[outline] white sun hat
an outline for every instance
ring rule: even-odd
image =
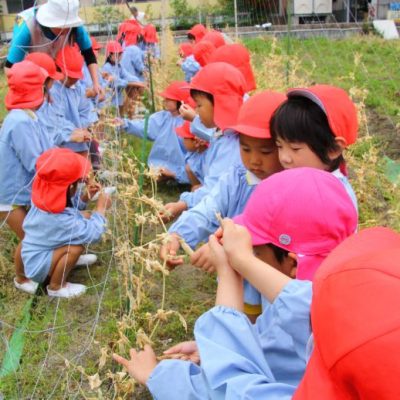
[[[79,26],[83,24],[82,19],[78,16],[79,8],[79,0],[48,0],[48,2],[38,8],[36,16],[37,21],[42,25],[46,27],[53,28],[70,28]]]

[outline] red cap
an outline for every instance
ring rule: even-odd
[[[164,98],[173,100],[187,103],[189,99],[190,95],[189,89],[188,87],[188,83],[184,81],[173,81],[162,93],[161,91],[160,96]]]
[[[8,91],[5,97],[5,105],[8,110],[15,109],[27,109],[39,106],[44,102],[44,83],[48,75],[47,71],[30,61],[24,60],[24,61],[14,64],[8,72],[7,70]]]
[[[190,130],[190,123],[189,121],[185,121],[183,125],[176,128],[175,129],[176,132],[179,137],[191,139],[195,138],[195,135],[192,134]]]
[[[179,52],[183,54],[185,56],[183,57],[188,57],[188,56],[193,54],[193,47],[194,47],[191,43],[187,42],[186,42],[179,44]]]
[[[228,45],[225,45],[216,49],[212,54],[209,59],[209,63],[216,62],[225,62],[230,64],[239,69],[242,73],[246,81],[247,85],[246,92],[249,92],[256,89],[256,84],[251,64],[250,58],[250,54],[246,47],[240,44],[232,44]]]
[[[350,400],[354,399],[373,400],[391,400],[400,398],[400,359],[397,355],[400,341],[400,270],[397,264],[400,257],[400,235],[390,229],[379,227],[364,230],[347,239],[333,251],[320,267],[313,283],[313,298],[311,308],[311,321],[314,337],[314,349],[299,387],[292,399],[298,400]]]
[[[244,135],[256,138],[265,139],[271,138],[269,123],[272,116],[276,109],[286,100],[286,96],[280,93],[269,91],[264,91],[250,97],[242,106],[239,113],[236,125],[228,128]]]
[[[271,243],[286,250],[297,254],[297,278],[312,280],[315,272],[325,257],[340,243],[355,232],[357,225],[358,215],[350,197],[341,182],[331,173],[314,168],[293,168],[274,174],[259,184],[248,201],[242,214],[234,218],[235,222],[246,227],[252,236],[252,242],[254,246]]]
[[[151,24],[149,24],[145,26],[143,30],[144,39],[146,43],[158,43],[159,40],[158,39],[157,31],[155,26]]]
[[[192,79],[189,88],[202,91],[212,94],[214,98],[214,121],[216,126],[222,130],[232,125],[236,124],[238,114],[243,102],[243,97],[245,93],[246,85],[244,78],[238,69],[226,63],[220,62],[207,65],[198,72]]]
[[[36,165],[37,174],[34,179],[32,189],[32,202],[38,208],[47,212],[54,213],[61,213],[66,207],[67,191],[70,185],[78,180],[87,176],[91,169],[91,164],[86,158],[66,148],[54,148],[44,152],[38,157]]]
[[[196,43],[200,41],[205,35],[207,32],[207,30],[205,26],[201,24],[197,24],[193,26],[187,33],[192,35],[195,37],[195,41]]]
[[[203,40],[211,42],[216,48],[218,48],[225,45],[225,40],[221,32],[213,30],[208,32],[207,32],[202,39]]]
[[[34,53],[29,53],[24,59],[32,62],[47,71],[49,77],[55,80],[60,80],[64,79],[64,75],[56,70],[56,65],[54,61],[48,54],[40,52],[32,52]]]
[[[104,47],[94,38],[96,37],[91,36],[90,39],[91,39],[92,47],[93,50],[99,50]]]
[[[203,67],[208,64],[212,54],[215,52],[216,48],[212,43],[208,41],[202,40],[202,41],[198,43],[193,47],[193,51],[194,57],[199,64]]]
[[[358,132],[358,126],[357,111],[355,106],[346,92],[340,88],[328,85],[316,85],[308,88],[297,88],[291,89],[287,92],[288,97],[293,96],[302,96],[308,98],[319,106],[325,113],[327,117],[329,125],[333,133],[337,137],[343,137],[346,141],[348,146],[356,141]]]
[[[121,45],[118,41],[109,41],[106,46],[106,57],[107,57],[112,53],[117,53],[119,54],[123,52],[123,49]]]
[[[79,79],[83,79],[83,74],[82,70],[84,62],[84,60],[79,50],[74,46],[66,46],[61,49],[58,53],[56,57],[56,63],[66,77]]]

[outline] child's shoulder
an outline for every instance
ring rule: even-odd
[[[35,122],[37,121],[37,117],[35,113],[33,111],[29,110],[17,109],[12,109],[7,115],[4,120],[3,125],[3,129],[9,129],[19,124],[30,125],[34,126]]]

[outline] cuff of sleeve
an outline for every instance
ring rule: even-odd
[[[192,208],[192,202],[190,201],[192,196],[191,197],[191,192],[185,192],[180,195],[179,200],[185,202],[187,206],[188,209]]]

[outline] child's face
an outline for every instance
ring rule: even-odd
[[[254,255],[262,261],[268,264],[282,273],[289,277],[293,279],[296,277],[297,265],[296,259],[294,253],[289,253],[289,255],[285,257],[282,262],[278,261],[271,247],[267,245],[262,245],[253,247]]]
[[[120,62],[122,55],[122,53],[111,53],[110,56],[111,61],[115,64]]]
[[[64,85],[68,88],[69,88],[75,84],[80,79],[76,78],[67,77],[65,81],[64,80]]]
[[[164,99],[163,102],[164,109],[172,114],[177,115],[175,114],[179,113],[178,108],[178,102],[174,100],[170,99]]]
[[[214,117],[214,107],[212,102],[205,96],[200,95],[196,95],[195,97],[194,95],[194,100],[196,103],[196,112],[197,112],[199,116],[201,121],[206,128],[212,128],[216,127],[213,117]]]
[[[276,141],[276,146],[278,147],[279,157],[280,162],[283,168],[286,169],[294,168],[305,167],[315,168],[323,170],[329,170],[329,166],[322,162],[320,158],[316,155],[306,143],[300,142],[288,142],[278,137]]]
[[[196,152],[197,150],[197,144],[195,138],[185,138],[183,139],[184,145],[187,151],[192,152]]]
[[[240,134],[239,138],[240,144],[240,151],[242,162],[246,169],[250,171],[258,178],[262,180],[273,174],[282,170],[279,160],[277,147],[272,139],[264,139],[254,138]]]

